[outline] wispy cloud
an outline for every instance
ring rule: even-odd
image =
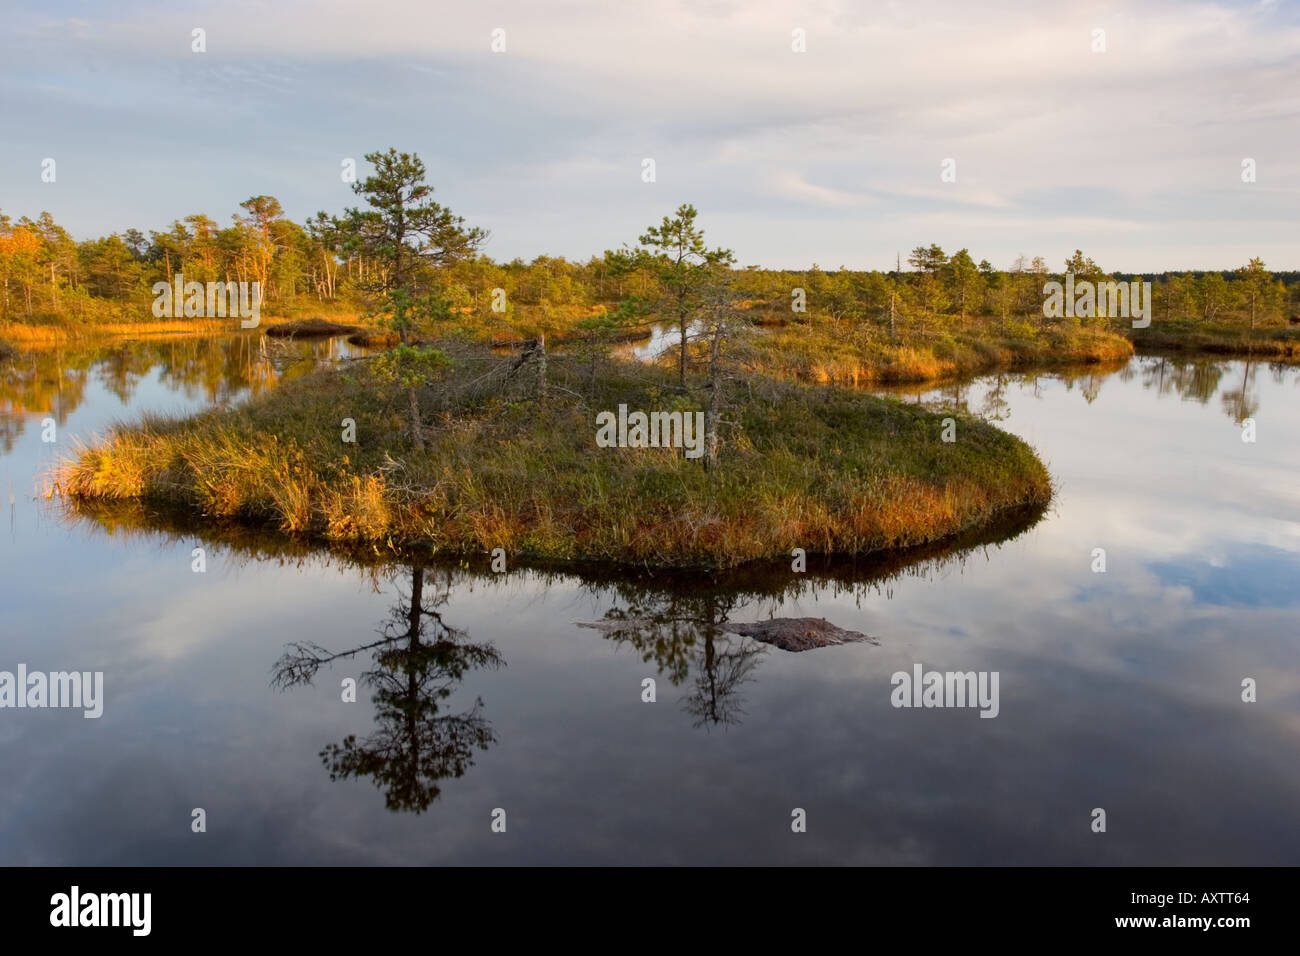
[[[805,200],[828,206],[845,207],[859,206],[869,201],[868,197],[810,183],[795,171],[786,170],[774,174],[770,179],[770,190],[773,195],[800,200]]]

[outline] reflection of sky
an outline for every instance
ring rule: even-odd
[[[1300,604],[1300,554],[1262,545],[1230,549],[1226,558],[1214,562],[1174,564],[1152,563],[1150,568],[1166,586],[1180,586],[1189,588],[1195,601],[1200,604],[1229,607],[1238,606],[1261,607],[1294,607]]]
[[[651,335],[648,340],[631,345],[628,349],[632,357],[640,361],[650,361],[662,355],[669,350],[678,348],[681,340],[680,329],[667,323],[656,323],[651,326]],[[701,330],[701,323],[695,322],[688,326],[688,345]]]
[[[1292,477],[1300,463],[1294,377],[1259,376],[1258,443],[1247,446],[1216,400],[1203,404],[1145,390],[1138,378],[1106,377],[1094,402],[1054,378],[1007,389],[1007,427],[1030,440],[1049,463],[1061,495],[1046,520],[1017,539],[858,593],[807,592],[774,613],[824,617],[882,641],[794,654],[769,649],[744,691],[744,722],[723,729],[695,729],[681,705],[694,677],[675,688],[660,674],[658,704],[640,703],[640,681],[657,669],[575,622],[599,620],[614,598],[565,581],[548,588],[526,573],[462,584],[443,613],[447,621],[503,653],[505,669],[470,672],[452,700],[464,708],[479,696],[499,740],[422,815],[391,813],[369,779],[331,783],[317,755],[326,744],[373,729],[369,692],[343,705],[338,681],[369,666],[369,659],[338,663],[308,688],[270,690],[270,668],[289,640],[310,640],[336,651],[370,641],[395,600],[394,584],[316,561],[243,563],[210,553],[208,574],[190,573],[190,541],[118,537],[64,525],[20,492],[1,556],[0,667],[105,669],[107,704],[98,722],[71,712],[0,711],[0,863],[224,862],[431,862],[1299,863],[1300,677],[1295,669],[1300,508]],[[1001,716],[983,721],[972,711],[891,709],[889,675],[918,661],[931,669],[1000,671]],[[6,465],[20,487],[51,453],[30,425]],[[124,411],[95,387],[63,435],[94,430]],[[177,398],[142,386],[129,413]],[[189,833],[190,809],[208,810],[209,834]],[[489,832],[492,808],[507,808],[508,834]],[[808,810],[808,833],[789,832],[791,808]],[[1109,833],[1090,833],[1090,810],[1107,809]],[[1242,678],[1258,680],[1259,704],[1240,702]],[[1107,573],[1091,573],[1092,548],[1107,549]],[[735,619],[766,617],[771,607],[742,607]]]

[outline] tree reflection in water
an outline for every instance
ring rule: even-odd
[[[380,631],[380,640],[336,654],[309,642],[292,642],[273,669],[272,685],[282,689],[310,683],[321,667],[366,652],[372,653],[375,667],[361,674],[361,682],[374,690],[376,730],[364,739],[349,734],[342,742],[329,744],[319,754],[332,780],[369,776],[384,792],[389,810],[423,812],[440,796],[442,779],[461,777],[473,763],[475,750],[485,750],[497,740],[490,724],[482,715],[482,700],[460,713],[442,713],[442,708],[468,671],[477,668],[498,668],[505,661],[491,644],[468,642],[466,632],[446,624],[440,611],[451,595],[451,576],[412,566],[410,592],[400,599]]]
[[[623,605],[610,609],[600,623],[584,625],[601,631],[607,639],[633,647],[644,661],[655,663],[661,675],[666,674],[674,686],[682,685],[694,670],[693,691],[683,699],[683,709],[694,718],[695,726],[738,724],[745,713],[739,689],[752,679],[766,647],[756,642],[724,631],[730,614],[748,597],[740,591],[726,592],[712,588],[694,592],[654,589],[623,582],[615,587]]]

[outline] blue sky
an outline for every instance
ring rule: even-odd
[[[743,265],[885,268],[916,244],[935,242],[1006,267],[1019,254],[1044,255],[1055,268],[1077,246],[1108,269],[1231,268],[1258,254],[1273,269],[1300,267],[1300,18],[1295,3],[822,3],[542,0],[526,3],[337,2],[77,3],[54,1],[6,10],[0,41],[0,210],[14,217],[48,210],[79,238],[135,227],[154,230],[197,211],[224,222],[249,195],[274,194],[294,219],[356,202],[339,175],[341,160],[390,146],[422,155],[441,201],[493,234],[486,251],[498,260],[546,254],[583,258],[630,240],[683,201],[695,203],[711,242],[732,247]],[[205,29],[207,52],[191,52],[191,30]],[[41,182],[41,160],[57,161],[57,181]],[[1257,182],[1241,182],[1241,162],[1255,159]],[[656,160],[656,182],[640,178],[644,158]],[[946,158],[956,160],[956,182],[939,179]],[[806,53],[791,50],[794,29],[805,30]],[[505,53],[490,50],[495,28],[505,30]],[[1097,29],[1105,31],[1105,52],[1091,51]]]

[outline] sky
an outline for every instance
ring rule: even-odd
[[[739,263],[779,268],[892,268],[896,255],[930,242],[1006,267],[1019,255],[1043,255],[1054,269],[1077,247],[1110,271],[1234,268],[1259,255],[1272,270],[1300,269],[1300,4],[1289,2],[788,2],[765,0],[563,0],[428,2],[397,0],[228,0],[204,3],[84,2],[7,2],[0,23],[0,209],[14,218],[47,210],[79,239],[135,228],[160,230],[194,212],[226,223],[250,195],[273,194],[294,220],[359,204],[342,177],[343,162],[392,146],[423,158],[439,202],[492,234],[484,251],[498,261],[547,255],[583,259],[629,242],[684,202],[695,204],[709,243],[732,248]],[[55,160],[53,183],[41,179],[45,159]],[[194,52],[194,29],[203,29],[206,52]],[[1245,160],[1253,160],[1254,182],[1242,182]]]

